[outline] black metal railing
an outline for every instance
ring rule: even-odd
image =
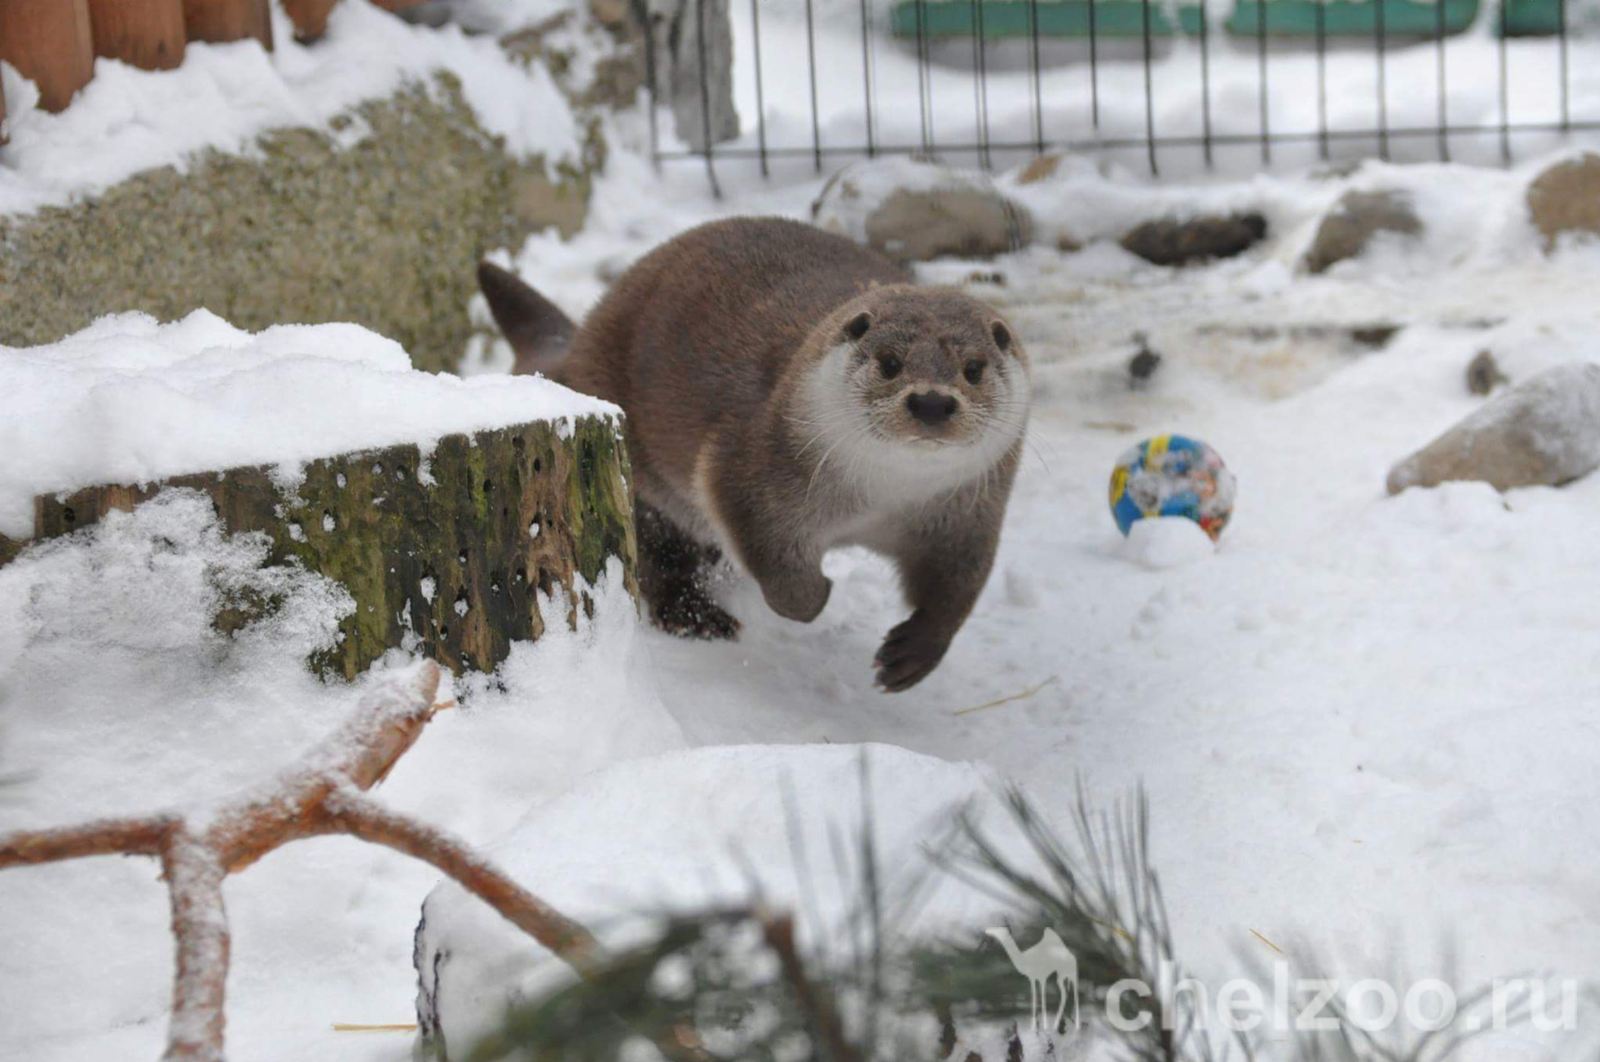
[[[816,0],[747,0],[683,0],[694,28],[703,132],[712,129],[711,99],[728,72],[710,70],[705,47],[710,18],[736,21],[733,87],[749,104],[742,135],[725,143],[668,143],[652,105],[652,152],[657,161],[702,163],[715,188],[719,163],[754,164],[765,177],[777,166],[823,171],[830,159],[916,154],[990,167],[1056,150],[1132,156],[1158,176],[1180,158],[1182,170],[1259,169],[1277,164],[1371,157],[1514,162],[1521,148],[1548,145],[1573,134],[1600,132],[1600,80],[1579,99],[1573,92],[1572,51],[1583,48],[1600,61],[1600,40],[1571,32],[1570,0],[1189,0],[1177,6],[1158,0],[897,0],[858,0],[846,20],[839,0],[819,14]],[[830,57],[847,50],[859,56],[859,87],[851,104]],[[1332,102],[1347,103],[1358,90],[1372,94],[1366,122],[1335,122]],[[949,131],[950,86],[970,79],[970,114]],[[646,30],[652,104],[660,105],[660,33]],[[1277,101],[1315,99],[1309,121],[1285,122],[1275,113]],[[886,111],[877,79],[888,60],[904,75]],[[1218,98],[1219,69],[1226,72],[1230,91]],[[1003,95],[1005,120],[997,131],[994,112]],[[1113,120],[1106,107],[1111,96],[1124,105]],[[852,48],[840,48],[848,20]],[[1395,100],[1411,103],[1397,120]],[[1157,102],[1176,95],[1177,111]],[[1451,66],[1458,53],[1470,69]]]

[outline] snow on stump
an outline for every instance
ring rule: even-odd
[[[1392,495],[1412,486],[1432,487],[1447,481],[1485,481],[1499,490],[1538,485],[1560,486],[1600,468],[1600,364],[1578,363],[1553,367],[1500,394],[1390,471],[1386,487]]]
[[[884,159],[849,165],[830,180],[812,206],[812,219],[819,227],[864,243],[897,260],[926,261],[945,256],[990,257],[1023,247],[1031,240],[1031,220],[1026,210],[1003,195],[986,175],[919,160]]]
[[[1547,248],[1552,248],[1564,233],[1600,235],[1600,154],[1585,153],[1579,156],[1553,164],[1537,176],[1530,184],[1526,198],[1531,220],[1545,239]]]
[[[209,494],[228,532],[263,532],[270,540],[268,564],[296,563],[341,583],[356,603],[332,647],[311,660],[319,670],[354,678],[391,647],[423,652],[454,669],[493,670],[515,642],[543,635],[540,600],[564,596],[569,624],[596,607],[588,588],[601,579],[613,556],[632,595],[635,545],[619,410],[539,378],[438,376],[414,371],[401,346],[353,325],[290,326],[251,335],[203,311],[167,326],[137,313],[106,318],[58,345],[0,350],[0,450],[12,455],[0,477],[0,566],[15,558],[29,543],[70,533],[176,486]],[[273,600],[241,600],[220,611],[215,623],[230,632],[274,613]]]

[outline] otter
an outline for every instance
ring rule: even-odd
[[[911,616],[889,631],[874,659],[878,687],[905,691],[933,671],[968,616],[990,572],[1022,445],[1030,394],[1028,359],[1010,326],[993,309],[954,289],[916,287],[903,267],[849,240],[788,219],[742,218],[704,224],[663,244],[625,271],[579,327],[516,276],[485,262],[478,275],[492,313],[517,354],[516,372],[536,372],[622,407],[637,496],[641,587],[654,620],[670,632],[732,638],[740,625],[713,601],[705,582],[708,565],[724,552],[754,578],[773,612],[807,623],[822,611],[832,590],[820,560],[831,547],[858,544],[891,558],[898,567]]]

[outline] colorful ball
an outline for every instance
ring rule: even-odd
[[[1161,435],[1143,441],[1122,455],[1113,470],[1110,487],[1110,509],[1119,529],[1126,536],[1135,522],[1148,517],[1179,516],[1194,520],[1213,540],[1217,540],[1231,517],[1235,492],[1235,478],[1216,451],[1201,441],[1178,435]]]

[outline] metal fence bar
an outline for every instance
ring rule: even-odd
[[[1509,19],[1508,13],[1509,0],[1494,0],[1498,5],[1499,30],[1498,45],[1499,100],[1500,108],[1500,123],[1499,130],[1502,161],[1509,165],[1512,159],[1510,138],[1508,55]]]
[[[1568,17],[1567,0],[1557,0],[1557,27],[1559,43],[1560,111],[1564,129],[1570,125],[1570,63],[1568,33]]]
[[[770,176],[770,172],[767,145],[766,112],[764,94],[759,11],[759,0],[751,0],[751,11],[754,59],[754,70],[757,106],[758,147],[762,177]]]
[[[1202,88],[1202,129],[1203,141],[1202,148],[1204,164],[1208,170],[1214,166],[1211,105],[1210,74],[1209,22],[1208,0],[1199,0],[1199,41]]]
[[[805,5],[811,124],[812,132],[812,148],[816,173],[821,173],[823,153],[821,144],[818,106],[814,17],[813,4],[812,0],[805,0]]]
[[[1153,107],[1152,41],[1151,22],[1151,0],[1142,0],[1141,5],[1146,140],[1148,165],[1153,176],[1159,176]]]
[[[862,47],[863,89],[867,143],[867,158],[875,157],[873,101],[871,50],[871,24],[868,0],[861,0],[860,5]]]
[[[1260,132],[1259,137],[1261,158],[1264,165],[1271,165],[1270,107],[1268,92],[1268,60],[1267,5],[1266,0],[1257,0],[1256,9],[1258,52],[1258,97]]]
[[[915,0],[914,10],[916,23],[918,66],[919,110],[922,153],[931,156],[934,152],[934,137],[931,116],[932,97],[926,24],[926,0]]]
[[[695,0],[696,28],[696,43],[700,88],[704,162],[708,180],[715,198],[721,199],[721,189],[717,177],[713,160],[715,138],[712,130],[709,81],[709,68],[706,35],[705,7],[708,0]]]
[[[1041,155],[1045,152],[1042,99],[1042,82],[1038,9],[1038,0],[1028,0],[1030,47],[1030,71],[1032,99],[1032,111],[1034,127],[1036,152]]]
[[[978,140],[980,144],[980,164],[987,170],[991,165],[991,158],[988,146],[989,138],[989,120],[987,90],[987,49],[983,10],[983,0],[971,0],[975,20],[974,55],[978,76],[975,83],[975,103]]]
[[[1385,4],[1384,0],[1369,0],[1374,14],[1374,30],[1376,61],[1376,93],[1378,133],[1378,153],[1381,160],[1388,161],[1390,157],[1388,131],[1387,95],[1386,91],[1387,75],[1386,55],[1387,47]],[[1442,8],[1444,0],[1436,0],[1436,5]]]
[[[1450,162],[1447,68],[1445,0],[1438,0],[1435,4],[1435,30],[1438,138],[1437,145],[1440,161]]]
[[[1091,127],[1098,131],[1100,123],[1098,55],[1098,45],[1096,3],[1090,1],[1087,5],[1090,54],[1091,120]]]
[[[1326,25],[1326,5],[1318,2],[1314,7],[1314,27],[1316,52],[1318,136],[1319,157],[1325,164],[1330,158],[1330,150],[1328,118],[1328,104],[1326,86],[1327,38]],[[1439,0],[1439,9],[1443,11],[1443,0]]]

